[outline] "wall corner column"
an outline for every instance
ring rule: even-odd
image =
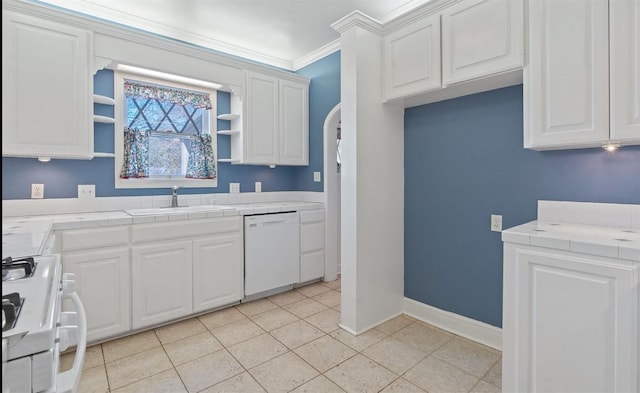
[[[355,10],[331,26],[341,34],[341,125],[342,129],[341,206],[341,268],[342,288],[341,327],[355,334],[361,333],[402,312],[404,292],[404,109],[401,104],[383,104],[382,25],[377,21]]]

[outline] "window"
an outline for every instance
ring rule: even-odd
[[[117,70],[115,74],[116,116],[115,160],[116,188],[158,188],[171,187],[175,185],[183,187],[217,187],[216,103],[216,89],[203,82],[193,81],[186,83],[166,74],[152,76],[142,72],[121,71]]]

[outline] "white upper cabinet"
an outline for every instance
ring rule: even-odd
[[[93,158],[92,77],[90,70],[93,42],[92,32],[50,20],[3,9],[2,42],[3,66],[2,156],[31,157],[45,156],[55,158],[88,159]]]
[[[434,15],[403,26],[385,35],[383,43],[384,75],[384,94],[386,99],[403,97],[436,89],[441,87],[440,21],[440,15]]]
[[[610,62],[611,72],[611,98],[610,107],[611,125],[610,136],[612,140],[624,143],[640,144],[640,1],[611,1],[610,6],[610,46],[611,58]]]
[[[447,85],[462,82],[501,72],[517,69],[523,67],[523,2],[519,0],[467,0],[456,4],[442,11],[442,84]]]
[[[529,30],[528,39],[529,60],[524,69],[524,89],[525,147],[540,150],[597,147],[610,140],[630,144],[640,144],[638,61],[638,3],[632,1],[582,0],[568,1],[560,0],[528,1]]]
[[[242,104],[242,122],[237,122],[242,129],[231,131],[231,162],[241,164],[270,165],[308,165],[308,83],[279,78],[274,76],[251,71],[247,71],[245,92]],[[232,107],[234,102],[240,103],[240,100],[232,98]]]
[[[279,84],[280,124],[280,165],[308,165],[308,121],[308,87],[307,85],[284,80],[280,80]]]
[[[384,25],[383,46],[383,101],[403,100],[405,107],[419,105],[522,83],[522,69],[524,62],[524,9],[523,0],[470,0],[442,1],[431,2]]]
[[[268,164],[274,164],[279,162],[279,129],[278,78],[251,72],[247,72],[245,105],[244,144],[245,155],[244,159],[245,163]]]

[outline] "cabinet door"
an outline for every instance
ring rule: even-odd
[[[284,80],[280,80],[279,85],[280,130],[280,158],[279,163],[283,165],[308,165],[308,85]]]
[[[277,164],[279,159],[279,126],[278,97],[278,79],[268,76],[247,71],[245,104],[246,102],[243,134],[244,148],[244,163],[257,164]]]
[[[110,250],[86,252],[62,255],[63,267],[64,272],[75,273],[76,281],[76,289],[81,299],[86,312],[88,341],[94,341],[125,332],[131,329],[130,308],[131,301],[130,290],[130,257],[128,248],[116,248]],[[65,304],[65,308],[74,309]]]
[[[505,391],[532,392],[624,392],[637,391],[638,363],[638,314],[638,266],[633,264],[592,258],[581,255],[534,249],[517,249],[514,253],[505,249],[505,263],[510,264],[505,276],[514,291],[505,290],[504,297],[513,303],[507,308],[503,325],[505,330],[503,373]]]
[[[524,69],[524,89],[525,147],[541,150],[568,147],[596,147],[609,139],[609,120],[608,111],[609,101],[608,0],[546,0],[542,1],[528,1],[529,28],[528,33],[528,62]]]
[[[85,30],[47,20],[3,10],[3,114],[2,149],[3,156],[74,158],[87,159],[93,157],[93,125],[91,117],[92,111],[92,79],[90,73],[91,33]]]
[[[442,84],[446,85],[465,81],[523,67],[523,2],[519,0],[468,0],[447,8],[442,13]]]
[[[181,241],[180,242],[156,243],[132,248],[132,327],[136,329],[164,322],[190,314],[192,310],[192,241]]]
[[[244,271],[242,235],[240,233],[213,237],[205,239],[198,239],[193,242],[193,285],[194,313],[230,304],[241,300],[243,293]]]
[[[385,36],[383,45],[384,71],[384,91],[386,99],[399,98],[417,94],[441,87],[440,23],[440,15],[435,15],[414,22],[397,30],[392,32]]]
[[[610,1],[610,8],[611,91],[611,129],[610,136],[612,140],[621,142],[625,144],[640,144],[640,1]]]

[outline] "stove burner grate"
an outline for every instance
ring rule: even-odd
[[[17,320],[24,301],[17,292],[16,292],[5,295],[2,296],[2,309],[3,319],[2,330],[3,332],[11,329],[14,327]]]
[[[19,280],[17,279],[27,278],[32,276],[35,270],[36,264],[33,257],[22,258],[14,260],[12,257],[7,257],[2,260],[2,281]]]

